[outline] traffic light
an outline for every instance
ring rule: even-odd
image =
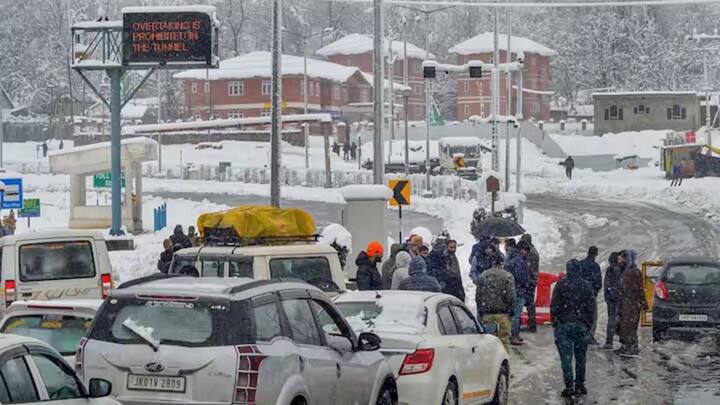
[[[436,67],[434,66],[424,66],[423,69],[423,77],[426,79],[432,79],[436,78]]]
[[[482,76],[482,67],[480,66],[470,66],[469,69],[469,74],[471,78],[481,78]]]

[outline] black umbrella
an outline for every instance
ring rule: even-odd
[[[477,233],[484,236],[500,238],[511,237],[524,234],[526,232],[524,228],[516,222],[508,218],[489,218],[478,224]]]

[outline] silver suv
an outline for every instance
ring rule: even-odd
[[[342,315],[319,289],[308,284],[290,280],[254,280],[243,278],[152,277],[132,281],[114,290],[99,311],[87,338],[82,341],[76,357],[76,367],[86,380],[101,378],[112,382],[114,396],[124,404],[226,404],[241,405],[268,404],[291,405],[322,404],[397,404],[397,390],[392,371],[379,351],[380,339],[374,334],[364,333],[356,336]]]

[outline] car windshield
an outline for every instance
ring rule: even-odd
[[[24,281],[38,281],[94,277],[96,273],[91,243],[87,241],[63,241],[59,242],[42,243],[21,245],[19,249],[20,279]]]
[[[197,255],[178,255],[176,254],[173,259],[172,264],[172,268],[168,271],[171,273],[178,273],[183,267],[188,266],[194,266],[197,259]]]
[[[337,307],[345,317],[352,328],[358,333],[367,331],[391,333],[418,334],[425,330],[426,320],[424,302],[413,297],[403,297],[403,299],[384,298],[374,301],[352,302],[335,302]]]
[[[671,283],[680,284],[694,284],[698,285],[705,284],[720,284],[720,266],[709,264],[682,264],[680,265],[673,265],[669,267],[666,276],[666,280]]]
[[[302,280],[308,283],[316,286],[326,292],[333,291],[338,291],[333,279],[328,259],[324,257],[294,257],[292,258],[278,258],[270,260],[270,272],[271,278],[289,278]]]
[[[86,333],[90,327],[92,322],[92,318],[63,315],[47,314],[41,315],[29,315],[13,317],[9,319],[2,327],[1,332],[36,338],[49,344],[64,356],[70,356],[74,354],[81,339]]]

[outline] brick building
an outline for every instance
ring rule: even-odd
[[[350,34],[318,50],[317,54],[326,57],[329,61],[346,66],[356,66],[365,73],[373,74],[373,38],[362,34]],[[422,70],[422,61],[427,58],[434,59],[433,55],[408,42],[407,46],[408,64],[408,87],[413,91],[408,100],[408,116],[410,120],[425,120],[425,87]],[[395,83],[403,83],[403,67],[404,45],[403,41],[392,41],[392,52],[397,55],[393,68],[393,75]],[[389,46],[386,41],[385,49],[387,54]],[[400,104],[402,100],[398,98],[396,103]],[[386,71],[385,77],[389,77]]]
[[[221,61],[219,69],[192,69],[175,74],[174,78],[183,80],[184,100],[184,119],[208,119],[211,115],[215,118],[246,118],[270,115],[271,87],[271,52],[256,51]],[[365,103],[371,101],[372,89],[365,75],[357,68],[314,59],[308,59],[308,112],[326,112],[338,117],[341,113],[342,107],[349,103]],[[304,61],[302,57],[283,55],[281,63],[282,73],[282,98],[283,114],[296,114],[304,112],[303,82],[304,72]]]
[[[531,117],[540,120],[549,120],[551,116],[551,80],[550,57],[558,54],[553,50],[527,38],[511,36],[511,60],[515,60],[518,52],[524,52],[523,89],[523,115],[526,119]],[[474,115],[488,117],[491,112],[492,86],[491,74],[489,72],[479,79],[470,77],[466,74],[458,77],[457,112],[457,120],[463,120]],[[457,64],[463,64],[473,60],[481,60],[487,63],[492,63],[493,49],[493,32],[486,32],[469,39],[451,48],[450,52],[457,55]],[[516,111],[517,88],[513,89],[510,110],[507,106],[506,75],[500,74],[500,115],[514,115]],[[507,48],[507,38],[506,34],[499,34],[500,63],[506,62]]]

